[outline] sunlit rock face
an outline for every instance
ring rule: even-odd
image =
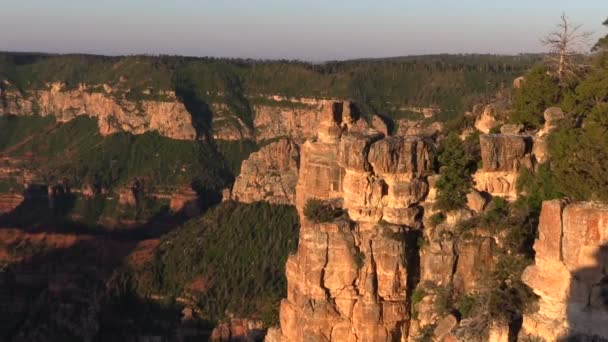
[[[480,136],[480,142],[482,165],[481,169],[476,172],[473,177],[476,189],[482,192],[486,192],[494,196],[505,197],[511,199],[517,199],[517,193],[516,184],[519,171],[523,168],[533,169],[535,160],[532,154],[532,138],[526,135],[508,134],[489,134]]]
[[[562,200],[552,200],[543,203],[539,226],[539,235],[533,247],[536,253],[534,265],[528,267],[523,274],[523,279],[539,297],[539,308],[537,312],[524,316],[523,333],[539,336],[548,341],[554,341],[564,338],[578,338],[584,340],[592,336],[608,339],[608,318],[606,288],[608,257],[608,206],[589,202],[569,203]]]
[[[317,137],[306,141],[300,147],[300,166],[295,198],[301,221],[299,246],[297,253],[289,257],[286,266],[288,285],[287,296],[280,304],[280,327],[269,331],[266,341],[392,341],[406,338],[409,319],[408,293],[415,285],[411,278],[418,270],[418,263],[414,262],[421,223],[422,211],[420,204],[428,194],[427,176],[432,174],[433,142],[422,138],[386,137],[383,132],[368,129],[353,119],[353,115],[339,106],[334,106],[321,116]],[[320,223],[310,222],[302,212],[307,201],[312,198],[325,200],[343,209],[349,215],[334,222]]]
[[[476,119],[475,124],[475,128],[481,132],[487,134],[489,134],[492,129],[503,123],[497,118],[498,114],[496,109],[494,105],[489,104],[485,106],[483,111]]]
[[[112,91],[110,87],[106,85],[104,92],[91,92],[85,86],[72,90],[64,90],[64,84],[57,82],[49,85],[49,89],[31,91],[25,95],[15,92],[5,94],[6,106],[0,107],[0,114],[29,115],[36,113],[43,116],[53,116],[60,122],[67,122],[81,115],[85,115],[98,118],[100,134],[106,135],[122,131],[137,134],[141,134],[150,131],[157,131],[160,135],[175,139],[186,140],[192,140],[198,138],[192,116],[182,102],[178,101],[173,93],[167,94],[167,101],[144,100],[139,102],[132,101],[111,95]]]
[[[248,203],[259,201],[265,201],[276,204],[295,204],[295,189],[298,177],[299,151],[299,147],[293,142],[287,139],[282,139],[264,147],[257,152],[252,153],[241,165],[241,171],[239,175],[236,179],[232,191],[232,198],[238,201]]]
[[[107,135],[119,132],[128,132],[134,134],[142,134],[149,131],[155,131],[166,137],[183,140],[192,140],[210,136],[217,140],[254,140],[261,142],[287,136],[298,143],[328,133],[319,128],[328,123],[327,118],[332,118],[338,133],[344,126],[352,130],[368,128],[365,120],[360,120],[360,114],[357,108],[352,102],[332,99],[290,98],[275,96],[256,95],[255,98],[263,103],[251,103],[251,122],[247,122],[247,118],[239,116],[229,104],[221,101],[217,102],[186,104],[172,91],[158,91],[153,94],[149,89],[137,95],[133,89],[124,89],[121,84],[113,85],[93,85],[81,84],[76,88],[67,88],[64,82],[54,82],[41,89],[32,89],[23,93],[11,90],[1,90],[2,106],[0,106],[0,115],[31,115],[54,116],[58,122],[67,122],[78,116],[84,115],[97,118],[100,134]],[[382,128],[381,122],[376,120],[376,126]]]

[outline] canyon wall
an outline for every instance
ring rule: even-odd
[[[266,201],[275,204],[295,204],[295,188],[298,177],[298,166],[300,157],[298,145],[287,139],[281,139],[262,148],[257,152],[252,153],[247,160],[242,162],[240,174],[236,179],[232,191],[232,199],[245,203],[249,203],[257,201]]]
[[[521,168],[527,168],[533,170],[535,164],[535,160],[532,154],[532,137],[518,134],[488,134],[486,135],[480,135],[480,147],[482,163],[482,167],[474,175],[474,180],[475,188],[482,192],[486,192],[494,196],[498,196],[513,199],[517,198],[517,191],[516,186],[518,174]]]
[[[430,172],[433,149],[430,143],[422,139],[407,139],[400,137],[385,137],[382,133],[361,128],[341,112],[339,106],[323,112],[317,137],[302,144],[300,172],[296,189],[296,204],[301,218],[300,239],[297,253],[289,257],[286,267],[288,294],[280,306],[281,329],[270,329],[266,341],[390,341],[407,336],[407,324],[409,316],[408,292],[416,285],[412,283],[417,266],[414,254],[420,222],[421,208],[417,205],[429,190],[425,179]],[[349,214],[332,222],[323,223],[312,221],[303,214],[307,201],[314,198],[342,208]]]
[[[85,84],[74,90],[64,90],[65,84],[56,82],[48,85],[48,89],[31,91],[24,94],[17,91],[3,91],[0,96],[4,105],[0,109],[0,114],[7,115],[29,115],[38,114],[42,116],[54,116],[58,122],[66,122],[80,115],[87,115],[98,119],[99,130],[101,134],[106,135],[122,131],[137,134],[141,134],[147,131],[156,131],[161,135],[175,139],[190,140],[195,139],[197,135],[191,114],[187,110],[184,104],[176,100],[175,94],[171,92],[163,93],[164,101],[156,101],[150,100],[134,101],[128,100],[121,96],[112,95],[113,89],[105,84],[102,92],[92,92]]]
[[[536,253],[534,265],[528,267],[523,274],[523,279],[539,297],[539,311],[524,316],[523,333],[543,338],[547,341],[567,340],[588,341],[598,341],[608,337],[608,295],[608,272],[608,206],[604,204],[581,202],[570,203],[564,200],[544,201],[540,218],[538,238],[533,246]]]
[[[149,131],[155,131],[165,137],[183,140],[190,140],[201,138],[207,122],[211,122],[212,136],[218,140],[254,140],[261,142],[287,136],[299,142],[315,137],[319,123],[320,114],[336,105],[342,106],[345,117],[352,116],[352,120],[358,119],[359,113],[352,103],[338,100],[301,98],[289,98],[278,96],[257,95],[249,97],[249,104],[252,122],[250,126],[226,103],[217,100],[207,103],[201,101],[189,107],[179,99],[173,91],[156,91],[146,90],[136,95],[134,90],[124,88],[121,84],[111,85],[91,85],[81,84],[75,89],[67,89],[64,82],[48,83],[46,89],[22,92],[11,89],[0,89],[0,115],[13,115],[26,116],[37,114],[44,116],[54,116],[58,122],[67,122],[82,114],[98,119],[99,131],[103,136],[119,132],[128,132],[134,134],[142,134]]]

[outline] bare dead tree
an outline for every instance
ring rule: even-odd
[[[574,57],[583,53],[590,48],[590,40],[592,33],[587,31],[582,31],[582,25],[576,25],[570,22],[569,18],[563,13],[555,30],[548,34],[548,35],[540,41],[551,50],[547,58],[550,66],[554,70],[560,82],[560,84],[567,75],[572,75],[576,76],[576,72],[578,68],[574,61]]]

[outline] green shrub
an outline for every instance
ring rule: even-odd
[[[436,324],[430,324],[421,328],[419,335],[414,338],[414,342],[433,342],[435,339],[434,333],[436,326]]]
[[[423,286],[420,285],[416,287],[416,288],[412,293],[410,300],[412,319],[418,320],[418,314],[419,314],[417,306],[423,299],[427,294]]]
[[[435,286],[433,290],[435,295],[435,299],[433,304],[434,312],[441,316],[446,315],[452,312],[454,308],[454,300],[453,296],[454,292],[452,285],[446,285],[444,286]]]
[[[591,109],[583,112],[584,117],[582,126],[577,125],[576,121],[567,121],[555,132],[550,135],[549,140],[550,164],[551,178],[545,177],[552,181],[548,186],[555,186],[555,192],[579,200],[587,200],[608,201],[608,180],[606,176],[607,170],[605,161],[608,157],[608,120],[606,114],[608,106],[604,101],[608,101],[608,83],[605,79],[591,88],[595,90],[588,93],[589,101],[597,103]],[[604,72],[608,76],[608,71]]]
[[[517,178],[517,191],[523,194],[517,200],[516,205],[520,206],[524,206],[530,209],[532,216],[538,216],[540,213],[542,202],[546,200],[561,198],[564,195],[558,190],[558,186],[556,183],[555,175],[548,164],[545,163],[538,166],[535,172],[523,167]]]
[[[438,192],[435,207],[440,210],[451,210],[463,208],[466,204],[466,196],[470,189],[471,183],[471,171],[469,165],[469,160],[466,155],[462,142],[456,133],[450,133],[441,144],[438,158],[439,166],[439,178],[436,184]]]
[[[430,216],[430,225],[434,227],[444,222],[445,222],[446,218],[445,214],[441,212],[439,212]]]
[[[476,314],[476,310],[479,304],[479,299],[477,295],[471,294],[464,294],[457,297],[455,305],[458,311],[461,315],[463,319],[471,317]]]
[[[335,208],[330,204],[322,200],[311,198],[307,200],[304,209],[304,214],[307,219],[311,221],[316,223],[320,223],[331,222],[338,218],[342,214],[341,210]]]
[[[360,250],[356,250],[353,256],[353,258],[358,269],[362,269],[365,264],[365,253],[364,253]]]

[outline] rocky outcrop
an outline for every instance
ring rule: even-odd
[[[188,188],[184,188],[172,192],[169,199],[169,207],[172,212],[181,214],[187,217],[193,217],[200,214],[202,211],[199,195],[192,189]],[[159,198],[162,196],[156,195],[155,198]]]
[[[562,109],[558,107],[551,107],[546,109],[543,115],[545,121],[543,129],[538,134],[546,134],[553,130],[553,129],[557,128],[557,123],[565,118],[565,115]]]
[[[364,120],[360,120],[360,114],[357,108],[352,102],[328,99],[291,99],[279,97],[269,97],[267,105],[253,105],[255,138],[258,141],[270,140],[279,137],[287,137],[299,143],[317,136],[323,122],[328,123],[326,119],[331,118],[337,125],[351,127],[356,126],[363,130],[367,125]]]
[[[263,322],[259,321],[253,321],[245,319],[231,318],[229,321],[218,324],[213,330],[209,341],[220,342],[229,342],[233,341],[246,342],[253,342],[262,340],[264,336],[264,329]]]
[[[486,192],[494,196],[499,196],[514,199],[517,197],[516,183],[519,170],[524,167],[529,169],[533,169],[535,160],[532,154],[532,141],[531,137],[523,135],[505,134],[480,135],[480,143],[482,164],[482,168],[474,174],[474,180],[475,188],[482,192]]]
[[[359,224],[344,221],[324,224],[302,223],[298,253],[289,258],[286,268],[288,283],[288,297],[281,302],[280,312],[281,322],[280,334],[270,333],[281,341],[307,341],[312,340],[335,341],[390,341],[407,334],[406,323],[409,317],[406,295],[408,286],[407,246],[397,239],[390,238],[390,233],[406,235],[399,227],[383,227],[372,224]]]
[[[514,89],[520,89],[525,81],[525,77],[524,76],[520,76],[520,77],[515,78],[512,85]]]
[[[337,105],[331,111],[324,114],[319,125],[318,139],[307,140],[302,146],[300,170],[296,192],[296,205],[300,214],[301,224],[298,252],[287,259],[286,270],[288,284],[287,297],[280,303],[280,329],[270,329],[266,341],[391,341],[405,339],[408,333],[409,312],[408,293],[415,286],[414,275],[418,269],[416,255],[422,209],[419,205],[429,191],[426,177],[430,174],[433,149],[432,143],[422,138],[386,137],[381,132],[366,130],[350,120]],[[309,198],[325,200],[343,208],[349,216],[329,223],[314,223],[303,215],[303,209]]]
[[[339,115],[340,123],[351,128],[358,125],[359,129],[367,129],[367,123],[360,119],[359,110],[352,102],[332,99],[289,98],[278,96],[257,95],[249,97],[252,122],[248,123],[246,119],[236,114],[234,109],[222,101],[196,104],[199,108],[189,108],[171,91],[160,91],[153,94],[150,89],[137,96],[132,96],[132,89],[125,89],[121,83],[115,86],[105,84],[96,86],[81,84],[75,89],[67,89],[64,83],[57,82],[47,85],[47,89],[33,90],[23,93],[12,90],[1,90],[2,106],[0,106],[0,115],[31,115],[54,116],[58,122],[67,122],[78,116],[84,115],[97,118],[100,134],[107,135],[122,131],[134,134],[142,134],[149,131],[156,131],[161,135],[174,139],[191,140],[203,137],[207,133],[200,130],[211,128],[214,139],[234,141],[239,140],[254,140],[261,142],[275,139],[279,137],[288,137],[299,143],[317,136],[323,117],[329,112]],[[205,120],[211,120],[211,127],[205,127]],[[388,130],[379,126],[381,122],[375,121],[379,129]],[[134,97],[142,97],[138,100],[131,100]]]
[[[500,134],[492,134],[490,135],[481,135],[480,139],[481,157],[483,166],[482,171],[490,171],[494,172],[499,171],[511,172],[516,171],[522,166],[532,168],[532,158],[530,154],[532,143],[530,138],[522,135]]]
[[[60,83],[49,84],[49,89],[32,91],[23,95],[17,92],[8,92],[3,95],[5,105],[0,108],[0,114],[25,115],[38,114],[44,116],[54,116],[60,122],[67,122],[78,116],[85,115],[98,118],[99,132],[105,135],[123,131],[135,134],[142,134],[148,131],[155,131],[164,136],[175,139],[190,140],[195,139],[197,135],[191,116],[183,103],[176,100],[174,95],[166,101],[155,101],[149,100],[131,101],[121,97],[113,96],[109,88],[104,92],[91,91],[85,86],[72,90],[64,90],[64,84]]]
[[[495,108],[492,104],[488,104],[484,109],[482,113],[477,118],[475,122],[475,126],[481,133],[489,134],[491,130],[495,127],[499,126],[502,122],[499,118]]]
[[[377,115],[373,115],[371,124],[373,129],[382,133],[386,136],[387,136],[391,133],[389,129],[389,124],[386,122],[390,120],[391,119],[386,119],[381,117]]]
[[[444,128],[444,124],[441,122],[435,122],[428,124],[421,120],[411,120],[401,119],[397,121],[397,134],[404,136],[431,136],[435,135],[439,132],[442,132]]]
[[[608,219],[608,206],[589,202],[577,203],[569,203],[563,200],[544,201],[540,218],[538,238],[534,244],[535,256],[535,263],[524,271],[522,278],[540,298],[538,312],[524,316],[523,329],[524,334],[536,335],[548,341],[555,341],[561,338],[578,338],[595,336],[608,339],[608,314],[606,310],[607,273]]]
[[[303,206],[307,198],[315,198],[338,201],[348,210],[351,218],[357,221],[376,222],[383,220],[395,224],[412,224],[421,211],[415,205],[425,197],[428,191],[428,185],[425,178],[431,171],[431,164],[433,149],[431,142],[421,138],[388,137],[383,139],[381,134],[372,131],[363,133],[347,133],[336,143],[329,143],[307,141],[302,147],[301,170],[296,192],[298,206]]]
[[[23,195],[16,193],[4,193],[0,195],[0,214],[9,213],[17,207],[22,203],[24,199]]]
[[[536,133],[534,137],[534,141],[533,152],[536,158],[539,163],[543,163],[547,161],[549,157],[548,144],[548,135],[558,127],[558,123],[565,118],[565,115],[561,109],[557,107],[551,107],[544,111],[544,118],[545,122],[543,127]]]
[[[299,147],[293,142],[287,139],[282,139],[264,147],[257,152],[252,153],[247,160],[243,161],[240,174],[236,179],[232,191],[232,198],[237,201],[248,203],[259,201],[266,201],[277,204],[295,204],[295,189],[298,177],[298,166],[300,158],[299,151]]]

